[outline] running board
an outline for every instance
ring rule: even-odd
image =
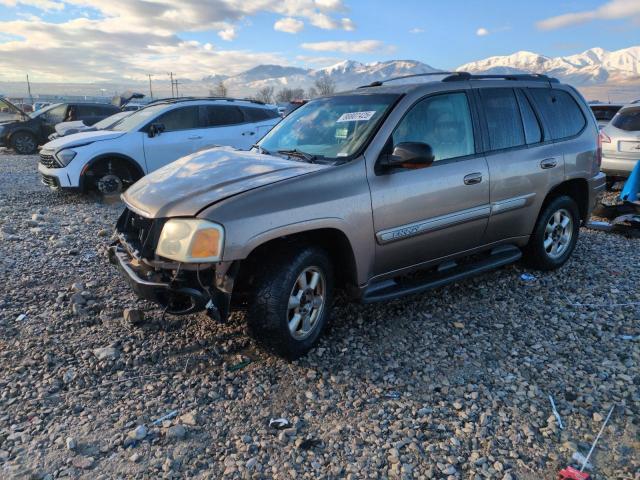
[[[468,278],[518,261],[522,256],[521,250],[514,246],[508,245],[498,247],[492,250],[486,255],[473,262],[459,265],[452,261],[448,261],[436,267],[417,279],[413,278],[401,277],[383,281],[369,285],[362,296],[362,303],[370,303],[389,300],[403,296],[420,293]]]

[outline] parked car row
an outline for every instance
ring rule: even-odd
[[[100,130],[81,132],[56,138],[45,145],[40,151],[39,169],[44,183],[54,188],[75,188],[83,190],[96,190],[103,194],[112,194],[121,192],[145,175],[182,157],[213,146],[222,145],[247,150],[279,121],[280,117],[277,111],[259,102],[231,99],[182,98],[157,101],[133,112],[127,112],[126,116]]]
[[[38,146],[46,142],[51,134],[55,132],[55,126],[61,122],[70,121],[80,121],[89,126],[121,110],[112,104],[86,103],[58,103],[47,106],[28,114],[5,99],[0,98],[0,146],[10,147],[20,154],[31,154],[36,152]]]

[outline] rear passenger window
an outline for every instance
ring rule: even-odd
[[[398,125],[392,135],[393,146],[406,142],[417,142],[430,144],[436,161],[469,155],[475,153],[473,129],[466,93],[453,93],[433,96],[420,101],[412,107]]]
[[[277,112],[264,108],[243,108],[247,121],[252,122],[259,122],[268,120],[274,118],[278,116]]]
[[[579,133],[585,126],[586,120],[580,108],[572,96],[567,92],[560,90],[533,88],[529,90],[539,111],[540,111],[549,130],[551,139],[556,140],[573,136]]]
[[[205,126],[211,127],[231,125],[242,123],[245,121],[242,111],[237,106],[219,105],[205,106]]]
[[[513,89],[505,89],[497,88],[495,89],[481,89],[480,93],[482,100],[482,105],[487,123],[491,150],[498,150],[525,145],[525,140],[522,122],[518,105]]]
[[[542,141],[542,133],[539,122],[531,105],[522,91],[517,90],[517,95],[524,126],[525,136],[527,145],[534,144]]]

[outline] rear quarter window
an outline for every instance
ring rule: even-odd
[[[568,93],[562,90],[544,89],[530,89],[529,91],[549,130],[550,136],[552,140],[557,140],[567,138],[576,135],[582,131],[586,124],[586,119],[574,98]]]
[[[616,128],[627,131],[640,131],[640,108],[627,110],[619,112],[613,119],[611,123]]]

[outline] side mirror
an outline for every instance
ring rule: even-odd
[[[394,146],[391,154],[382,155],[379,160],[379,165],[388,168],[400,167],[405,168],[422,168],[431,166],[435,158],[430,145],[425,143],[417,142],[403,142]]]
[[[158,135],[165,131],[165,127],[164,124],[160,123],[152,123],[149,127],[148,131],[148,135],[150,138]]]

